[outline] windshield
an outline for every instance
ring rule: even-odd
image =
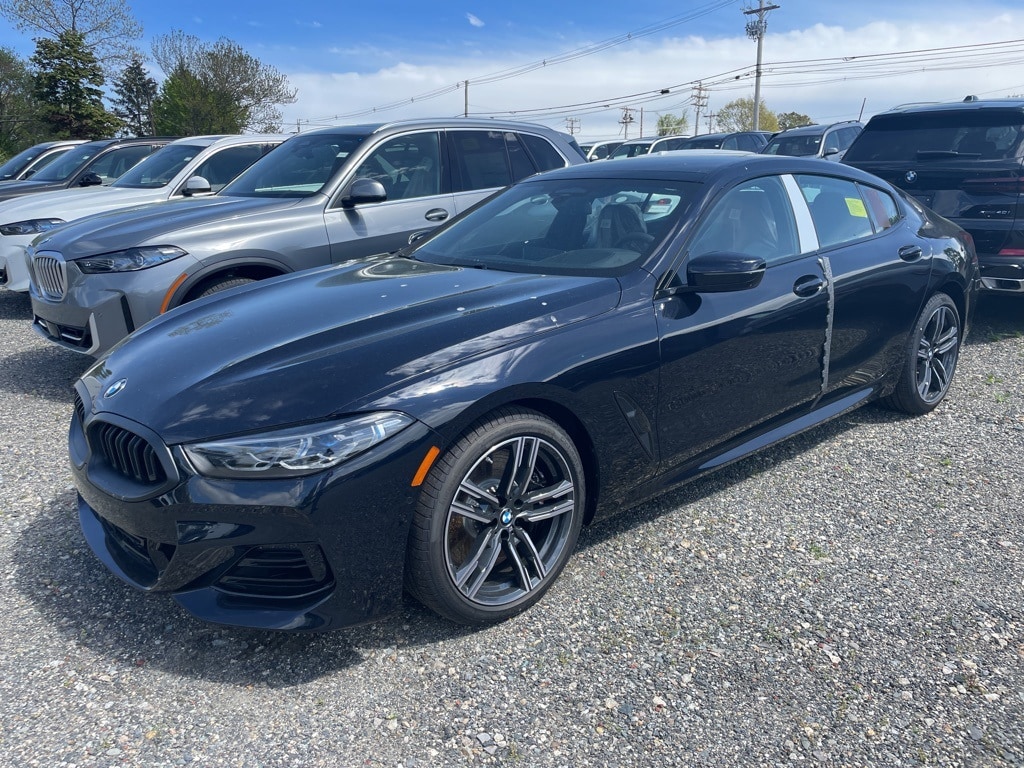
[[[107,145],[85,144],[72,149],[32,176],[32,181],[66,181],[71,177],[89,160],[101,151]]]
[[[929,112],[883,115],[875,116],[846,153],[845,161],[902,161],[959,157],[986,160],[1016,158],[1024,142],[1024,115],[1020,110],[985,110],[950,112]]]
[[[0,166],[0,180],[9,180],[18,176],[25,167],[43,151],[40,147],[35,146],[27,149],[16,155]]]
[[[694,197],[698,185],[685,182],[631,179],[539,179],[520,184],[494,197],[424,243],[411,255],[416,259],[431,263],[537,274],[618,276],[628,272],[642,262],[674,229]]]
[[[123,175],[111,186],[121,188],[154,189],[167,185],[180,171],[205,148],[201,146],[181,145],[174,144],[162,148],[145,158]]]
[[[307,197],[320,192],[352,152],[365,140],[366,136],[359,134],[329,134],[318,133],[296,136],[286,141],[273,151],[252,165],[247,171],[221,190],[218,194],[228,196],[263,197]]]
[[[822,138],[822,133],[785,136],[779,136],[772,139],[761,152],[765,154],[793,156],[817,156]]]

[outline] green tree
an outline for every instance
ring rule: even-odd
[[[0,0],[0,15],[8,19],[20,31],[55,40],[68,33],[80,34],[85,47],[92,51],[99,63],[105,67],[127,64],[136,53],[131,43],[142,36],[142,27],[132,14],[126,0]]]
[[[113,86],[114,98],[112,99],[113,113],[124,121],[127,131],[136,136],[152,135],[155,133],[153,104],[157,93],[157,83],[146,71],[140,58],[136,57],[123,71]]]
[[[720,131],[746,131],[753,130],[754,120],[753,121],[754,109],[752,98],[739,98],[725,105],[717,111],[716,128]],[[759,112],[759,130],[770,131],[779,131],[779,124],[775,114],[768,108],[764,101],[761,100]]]
[[[786,130],[790,128],[798,127],[812,124],[813,120],[808,116],[800,113],[792,112],[786,112],[777,114],[779,130]]]
[[[296,94],[283,74],[247,53],[236,43],[223,37],[211,45],[180,31],[155,39],[153,46],[154,59],[166,76],[154,103],[156,128],[158,132],[180,134],[217,133],[237,133],[245,131],[279,131],[281,114],[277,106],[295,102]]]
[[[0,47],[0,160],[5,159],[40,140],[40,125],[36,119],[36,106],[34,97],[32,76],[25,63],[10,49]]]
[[[82,34],[75,32],[64,32],[55,40],[44,38],[37,40],[36,52],[30,60],[34,68],[34,93],[40,104],[40,116],[54,131],[56,135],[69,138],[90,138],[114,134],[121,126],[121,121],[105,109],[102,102],[102,87],[105,82],[101,68],[95,57],[87,47]]]
[[[666,114],[659,116],[657,123],[657,136],[669,136],[682,135],[689,132],[689,123],[687,114],[684,112],[679,115]]]

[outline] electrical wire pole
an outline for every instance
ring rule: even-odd
[[[695,107],[695,135],[700,133],[700,121],[701,113],[708,105],[708,89],[703,86],[701,81],[698,81],[697,85],[694,87],[692,99]]]
[[[778,4],[765,5],[765,0],[759,0],[759,7],[745,10],[743,11],[744,15],[750,15],[757,14],[757,21],[752,19],[746,23],[746,33],[749,38],[757,41],[757,55],[755,75],[755,90],[753,110],[753,130],[759,130],[760,105],[760,89],[762,69],[762,56],[763,40],[767,26],[766,21],[767,12],[781,8]]]

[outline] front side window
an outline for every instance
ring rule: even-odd
[[[194,158],[202,151],[203,147],[199,146],[174,144],[166,146],[144,159],[119,178],[112,186],[122,188],[155,189],[166,185]]]
[[[848,180],[825,176],[796,175],[795,179],[808,205],[820,246],[829,247],[872,235],[874,230],[866,205],[855,183]]]
[[[767,176],[745,182],[728,191],[713,205],[698,228],[688,250],[691,258],[712,253],[729,253],[762,257],[769,264],[796,255],[799,251],[796,222],[783,182],[777,176]]]
[[[222,189],[219,194],[231,196],[254,197],[306,197],[319,193],[336,174],[351,154],[368,137],[364,134],[326,133],[312,133],[305,135],[299,135],[287,140],[276,149],[258,160],[236,179]]]
[[[209,181],[212,192],[217,192],[239,175],[243,171],[276,146],[272,144],[253,144],[227,147],[217,151],[198,166],[192,175],[201,177]],[[116,185],[120,185],[120,180]]]
[[[384,186],[389,200],[416,198],[441,194],[441,168],[438,132],[431,131],[389,139],[373,150],[355,171],[356,178],[370,178],[378,181]]]
[[[638,265],[672,232],[694,198],[698,186],[691,183],[629,179],[578,179],[554,180],[543,178],[517,185],[479,207],[452,226],[425,241],[411,256],[425,262],[538,274],[621,275]]]

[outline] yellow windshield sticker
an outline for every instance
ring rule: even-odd
[[[867,214],[865,206],[863,202],[860,198],[852,198],[846,197],[845,201],[851,216],[856,217],[867,218]]]

